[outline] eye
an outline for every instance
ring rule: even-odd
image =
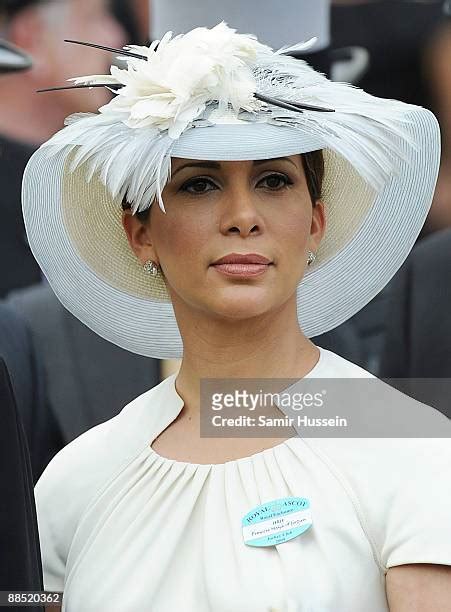
[[[206,193],[215,189],[218,189],[214,182],[209,179],[205,177],[196,177],[187,181],[180,187],[180,191],[184,191],[191,194],[197,195]]]
[[[280,173],[273,173],[268,175],[259,181],[258,185],[262,185],[272,191],[276,191],[293,184],[293,182],[287,175]]]

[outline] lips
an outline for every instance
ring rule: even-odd
[[[258,254],[242,254],[232,253],[219,259],[211,265],[217,270],[217,271],[227,276],[242,277],[247,277],[260,275],[266,272],[272,263],[270,260],[263,256]]]
[[[243,254],[231,253],[219,259],[212,264],[213,266],[224,264],[254,264],[267,265],[272,263],[270,260],[263,256],[258,254]]]

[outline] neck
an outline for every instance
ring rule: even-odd
[[[23,75],[9,75],[2,77],[0,84],[0,133],[13,139],[33,144],[40,144],[54,134],[58,129],[62,128],[65,116],[64,110],[58,106],[54,99],[43,94],[37,94],[33,83]]]
[[[199,392],[200,378],[301,378],[311,371],[319,360],[319,350],[302,332],[298,323],[295,298],[294,298],[275,311],[250,319],[240,321],[208,318],[202,313],[188,318],[180,317],[180,309],[175,307],[178,322],[184,345],[184,355],[176,381],[177,391],[185,401],[188,410],[198,411],[200,401]]]

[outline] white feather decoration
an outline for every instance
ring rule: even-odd
[[[282,55],[288,55],[290,54],[304,52],[310,49],[314,46],[318,39],[317,37],[313,37],[306,41],[290,46],[285,46],[281,48],[274,52],[277,55],[281,54]]]
[[[114,197],[118,196],[131,202],[133,213],[147,209],[156,198],[165,212],[161,194],[170,177],[171,149],[178,138],[195,124],[208,126],[211,109],[215,106],[221,111],[231,110],[242,118],[248,116],[250,120],[262,119],[277,125],[291,125],[318,136],[331,148],[348,160],[371,186],[380,191],[398,168],[406,142],[411,145],[406,135],[407,112],[404,104],[389,99],[386,103],[348,84],[332,82],[302,61],[285,55],[309,47],[314,40],[274,51],[258,42],[253,36],[238,34],[223,22],[211,29],[199,28],[173,38],[170,32],[149,47],[131,46],[126,48],[148,59],[121,57],[127,66],[122,69],[112,65],[111,75],[97,75],[72,79],[77,84],[103,83],[121,86],[113,100],[99,109],[99,114],[78,114],[67,118],[66,127],[45,144],[52,153],[62,149],[73,150],[72,169],[85,162],[89,164],[88,181],[96,172]],[[296,112],[260,102],[254,93],[259,93],[275,99],[332,108],[336,111],[328,113],[312,111]]]

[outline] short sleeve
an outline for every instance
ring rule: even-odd
[[[387,506],[381,514],[385,519],[384,537],[381,543],[381,561],[387,569],[394,566],[412,563],[425,563],[451,565],[451,438],[441,439],[433,439],[410,440],[407,456],[402,457],[403,470],[394,472],[398,478],[397,486],[393,487],[387,500]],[[402,444],[399,449],[399,455],[403,452]],[[386,478],[390,478],[389,470]]]
[[[111,420],[92,428],[74,440],[56,454],[45,469],[35,486],[35,500],[43,570],[44,590],[63,591],[64,587],[67,560],[73,538],[80,519],[91,500],[100,489],[111,471],[111,465],[105,452],[107,446],[104,440]]]
[[[315,448],[342,484],[353,504],[364,533],[370,544],[376,561],[384,572],[396,565],[419,563],[451,565],[451,438],[366,438],[318,439],[307,441]]]

